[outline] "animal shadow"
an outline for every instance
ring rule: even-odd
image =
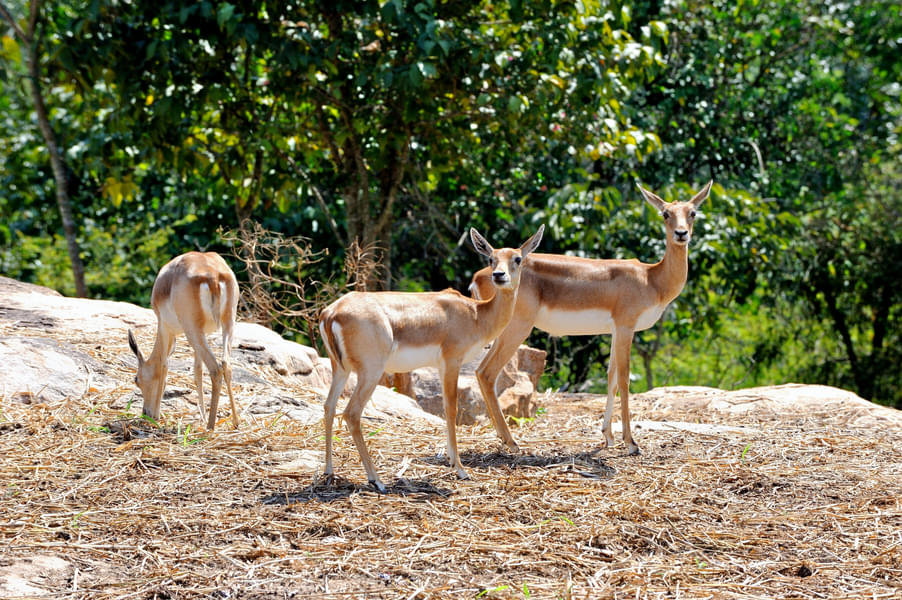
[[[484,453],[468,450],[461,454],[462,464],[470,468],[482,470],[501,467],[514,468],[541,468],[575,473],[581,476],[594,479],[603,479],[611,477],[616,473],[616,469],[608,464],[601,458],[595,456],[596,452],[586,452],[567,454],[514,454],[502,451]]]
[[[309,485],[299,491],[291,492],[279,492],[267,495],[260,500],[263,505],[284,505],[314,501],[326,503],[344,499],[354,494],[362,492],[376,492],[372,485],[351,481],[336,475],[329,477],[319,476]],[[387,486],[386,494],[425,500],[431,497],[448,497],[454,492],[447,488],[438,487],[430,481],[422,479],[414,480],[401,477]]]
[[[112,438],[115,442],[120,443],[138,439],[142,439],[160,436],[162,434],[176,434],[175,428],[157,426],[140,417],[126,417],[108,421],[103,424],[104,431],[110,434]]]

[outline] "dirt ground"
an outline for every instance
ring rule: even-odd
[[[322,481],[322,428],[278,417],[250,417],[234,432],[225,417],[215,434],[200,433],[186,425],[197,421],[194,413],[170,414],[159,429],[133,417],[140,407],[128,405],[129,387],[54,404],[27,404],[28,399],[0,398],[0,472],[3,484],[0,512],[0,597],[124,598],[902,598],[902,428],[850,428],[832,414],[700,413],[697,406],[663,410],[657,402],[636,398],[631,409],[642,456],[626,456],[624,447],[599,448],[603,398],[585,395],[545,396],[544,413],[512,430],[524,452],[516,456],[503,452],[491,427],[459,427],[459,441],[470,480],[457,480],[441,455],[445,437],[442,427],[398,420],[365,423],[368,444],[390,493],[381,496],[370,489],[349,436],[338,427],[335,483]]]

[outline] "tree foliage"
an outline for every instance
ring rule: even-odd
[[[687,287],[658,326],[638,337],[635,348],[646,386],[677,382],[729,386],[799,379],[849,386],[867,397],[900,404],[899,337],[898,255],[900,94],[902,22],[899,4],[880,0],[855,3],[775,0],[641,2],[375,0],[292,3],[206,0],[197,3],[46,0],[39,57],[50,122],[65,152],[66,176],[90,294],[145,302],[156,270],[172,255],[191,248],[229,249],[216,230],[240,228],[245,218],[288,236],[303,235],[323,256],[309,272],[311,280],[327,281],[342,271],[343,249],[352,241],[378,248],[383,267],[368,285],[406,289],[464,288],[478,264],[462,236],[473,225],[501,244],[521,237],[541,222],[548,226],[542,251],[659,260],[664,250],[661,222],[636,193],[637,180],[669,200],[684,197],[712,177],[716,185],[695,228]],[[5,273],[71,291],[59,213],[53,210],[53,176],[29,96],[21,44],[7,25],[0,48],[0,179],[0,265]],[[601,386],[608,347],[604,338],[550,338],[540,334],[531,341],[552,351],[546,384]],[[12,3],[9,12],[24,18],[24,5]]]

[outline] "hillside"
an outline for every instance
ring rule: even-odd
[[[149,310],[122,303],[69,299],[35,287],[0,278],[0,473],[5,486],[0,511],[0,597],[115,598],[344,598],[551,597],[876,598],[902,596],[902,414],[834,388],[794,385],[731,391],[692,387],[664,388],[633,397],[631,405],[641,457],[626,456],[624,447],[600,448],[603,396],[545,394],[542,414],[513,428],[524,452],[516,457],[501,450],[494,431],[484,423],[458,427],[463,462],[472,479],[460,482],[444,463],[444,423],[384,388],[366,418],[367,442],[390,493],[378,496],[368,486],[350,437],[338,427],[335,484],[322,482],[322,386],[328,382],[321,360],[259,327],[246,325],[234,356],[236,389],[243,412],[241,429],[232,430],[224,407],[215,433],[198,432],[190,357],[184,342],[177,346],[160,428],[136,418],[141,404],[132,384],[135,363],[126,345],[125,329],[133,326],[149,352],[154,320]]]

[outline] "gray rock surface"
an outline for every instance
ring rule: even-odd
[[[56,402],[100,392],[119,393],[122,404],[140,405],[141,400],[133,383],[136,361],[127,346],[126,330],[134,329],[145,355],[151,352],[156,330],[156,318],[151,310],[127,303],[65,297],[52,290],[0,277],[0,399],[31,403]],[[243,412],[258,415],[284,414],[290,418],[307,423],[319,422],[323,416],[322,402],[331,380],[331,371],[328,359],[319,357],[314,349],[286,340],[267,328],[252,323],[237,323],[232,353],[233,379],[237,401]],[[196,393],[193,378],[193,351],[181,336],[170,361],[163,411],[189,409],[195,414]],[[422,410],[409,398],[379,386],[364,414],[371,419],[401,418],[440,422],[438,418]],[[215,354],[221,355],[221,335],[207,336]],[[220,400],[220,415],[228,411],[228,402]],[[204,381],[207,398],[210,389],[208,376]]]

